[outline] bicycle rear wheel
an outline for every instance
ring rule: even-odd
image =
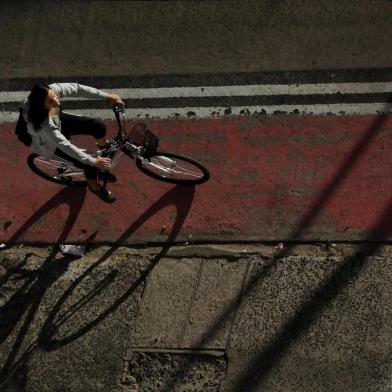
[[[137,157],[136,164],[139,169],[145,174],[156,179],[170,183],[181,184],[200,184],[206,182],[209,178],[209,173],[207,169],[198,162],[188,157],[182,155],[171,153],[160,152],[152,155],[147,158]]]
[[[27,163],[30,169],[36,174],[45,179],[55,183],[67,186],[79,187],[80,186],[86,186],[87,182],[81,169],[77,168],[70,163],[57,157],[49,158],[43,157],[36,154],[30,154],[27,159]]]

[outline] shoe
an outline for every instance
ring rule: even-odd
[[[93,190],[88,184],[88,189],[93,193],[98,196],[101,200],[107,203],[114,203],[116,199],[112,192],[102,187],[97,191]]]

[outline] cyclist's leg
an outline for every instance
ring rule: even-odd
[[[105,123],[102,120],[63,112],[61,116],[61,130],[64,135],[68,138],[74,135],[90,135],[94,137],[99,145],[105,144],[106,140],[106,135],[107,131]]]
[[[84,116],[74,115],[67,113],[62,113],[61,120],[61,132],[68,138],[73,135],[91,135],[96,139],[97,145],[101,146],[107,143],[106,134],[106,127],[103,121]],[[115,201],[115,197],[111,192],[100,185],[97,180],[97,176],[99,171],[98,168],[82,163],[64,153],[57,148],[55,154],[64,158],[70,161],[77,167],[83,169],[88,183],[88,188],[102,200],[106,202],[111,203]]]
[[[99,184],[97,180],[97,176],[99,171],[98,168],[85,164],[69,156],[63,152],[59,149],[55,149],[55,155],[71,162],[77,167],[83,169],[88,183],[88,187],[90,191],[97,195],[100,199],[108,203],[113,203],[116,199],[111,191],[108,190],[104,187]]]

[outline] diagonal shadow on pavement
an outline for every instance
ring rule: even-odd
[[[381,247],[380,238],[385,238],[392,233],[392,200],[385,208],[379,220],[371,231],[363,241],[364,245],[358,246],[358,250],[333,273],[300,309],[282,331],[278,332],[272,344],[254,359],[233,390],[255,391],[269,373],[278,363],[282,353],[307,329],[316,318],[347,284],[350,279],[354,279],[360,272],[366,261],[366,257],[374,254]],[[295,240],[308,227],[321,211],[324,205],[337,189],[344,178],[348,175],[350,171],[380,130],[388,117],[386,113],[379,115],[346,159],[330,183],[299,224],[290,237]],[[247,284],[244,295],[248,295],[257,282],[257,276]],[[284,256],[293,247],[291,243],[279,257]],[[387,107],[391,107],[392,96]]]
[[[392,200],[384,211],[381,218],[367,238],[364,244],[358,247],[356,251],[336,268],[321,284],[316,290],[310,294],[308,299],[303,303],[296,313],[286,324],[281,331],[277,332],[272,342],[260,353],[252,360],[252,362],[233,388],[233,390],[252,392],[258,390],[263,381],[267,379],[269,374],[278,364],[282,357],[284,352],[288,350],[291,345],[306,332],[344,287],[357,277],[368,261],[368,257],[375,254],[382,246],[382,242],[377,241],[378,236],[387,233],[392,233]],[[258,276],[249,282],[247,289],[251,286],[255,285],[259,278]]]
[[[297,312],[298,317],[294,317],[283,330],[276,334],[276,338],[266,351],[261,352],[252,362],[246,366],[243,374],[236,384],[230,386],[230,390],[251,392],[256,391],[258,386],[278,363],[281,353],[286,350],[299,334],[309,326],[311,321],[316,318],[345,285],[350,278],[354,278],[360,271],[366,260],[366,255],[374,254],[381,245],[375,242],[363,246],[328,279]],[[204,343],[213,338],[221,325],[240,304],[246,298],[252,295],[252,291],[260,281],[271,273],[277,260],[287,255],[301,236],[321,212],[324,206],[337,190],[341,183],[349,174],[355,164],[365,152],[368,146],[382,128],[389,116],[382,112],[365,132],[363,136],[347,157],[332,179],[288,238],[288,244],[283,252],[277,252],[265,266],[261,272],[249,280],[245,285],[240,299],[229,304],[211,328],[198,343],[196,347],[202,347]],[[386,207],[381,219],[375,226],[372,231],[364,241],[374,241],[384,237],[386,233],[391,233],[392,203]],[[164,386],[161,391],[173,391],[176,385],[191,369],[187,368],[178,370]],[[392,96],[391,96],[385,111],[391,108]]]

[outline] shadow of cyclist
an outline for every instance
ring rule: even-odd
[[[2,369],[0,373],[0,383],[12,365],[38,309],[44,295],[50,286],[67,270],[73,258],[65,256],[53,262],[58,250],[54,248],[37,271],[33,271],[24,269],[30,254],[25,255],[24,259],[2,277],[0,285],[4,286],[8,280],[20,280],[22,284],[0,308],[0,346],[2,345],[26,314],[17,334],[11,350],[2,365]],[[12,244],[21,239],[26,232],[51,211],[64,204],[69,205],[68,216],[57,240],[58,244],[64,242],[72,229],[82,208],[86,193],[85,189],[81,188],[77,189],[65,188],[56,194],[32,215],[9,239],[7,243]],[[96,233],[89,237],[91,241]]]
[[[6,242],[10,245],[12,245],[23,240],[23,236],[27,233],[29,229],[33,228],[35,224],[46,216],[51,211],[56,209],[62,205],[68,205],[68,215],[57,240],[57,243],[61,243],[65,242],[79,215],[83,205],[86,195],[86,188],[72,188],[66,187],[57,193],[34,213]]]
[[[176,238],[187,216],[193,201],[194,193],[194,187],[184,187],[178,186],[167,193],[139,217],[121,236],[116,242],[116,245],[107,250],[100,258],[78,277],[64,293],[54,306],[42,328],[39,337],[39,346],[48,350],[53,350],[65,345],[77,339],[81,336],[86,333],[103,320],[110,314],[134,292],[137,287],[141,284],[156,265],[160,259],[164,257]],[[66,312],[62,315],[61,310],[63,305],[66,301],[89,274],[111,256],[118,246],[122,244],[139,228],[149,219],[162,209],[172,205],[176,206],[176,219],[167,241],[162,247],[161,251],[153,257],[149,265],[123,295],[120,296],[116,301],[93,320],[83,326],[78,330],[61,339],[56,339],[55,336],[57,329],[68,320],[81,306],[85,306],[93,296],[91,292],[84,295],[78,302],[73,304],[71,310]],[[97,284],[99,290],[94,289],[96,295],[106,287],[112,279],[108,276],[106,284]]]
[[[31,304],[28,314],[11,351],[0,374],[0,383],[4,383],[14,372],[28,360],[31,353],[38,348],[49,351],[57,349],[78,339],[105,319],[129,297],[145,279],[161,258],[165,256],[171,245],[175,240],[188,214],[194,198],[195,188],[189,187],[175,186],[149,208],[120,236],[113,246],[109,249],[93,264],[78,277],[64,292],[54,305],[40,331],[36,340],[20,355],[19,359],[15,361],[23,339],[45,293],[49,287],[57,279],[67,270],[71,260],[66,258],[61,262],[51,263],[57,251],[51,254],[40,269],[38,281],[35,285],[41,289],[29,290],[29,294],[33,297],[30,304],[25,305],[18,314],[19,320]],[[80,308],[85,306],[114,280],[114,274],[109,274],[103,281],[96,284],[95,288],[81,298],[68,309],[63,309],[65,303],[89,275],[112,255],[118,246],[126,242],[128,238],[148,220],[161,210],[168,206],[173,206],[177,209],[175,221],[167,241],[162,247],[161,251],[152,259],[149,265],[123,294],[92,320],[67,336],[62,338],[56,338],[56,334],[60,327],[68,321]],[[17,233],[24,233],[34,220],[32,216]],[[63,241],[64,234],[73,226],[69,224],[60,237]],[[45,208],[44,211],[48,212],[51,208]],[[71,223],[69,217],[67,222]]]

